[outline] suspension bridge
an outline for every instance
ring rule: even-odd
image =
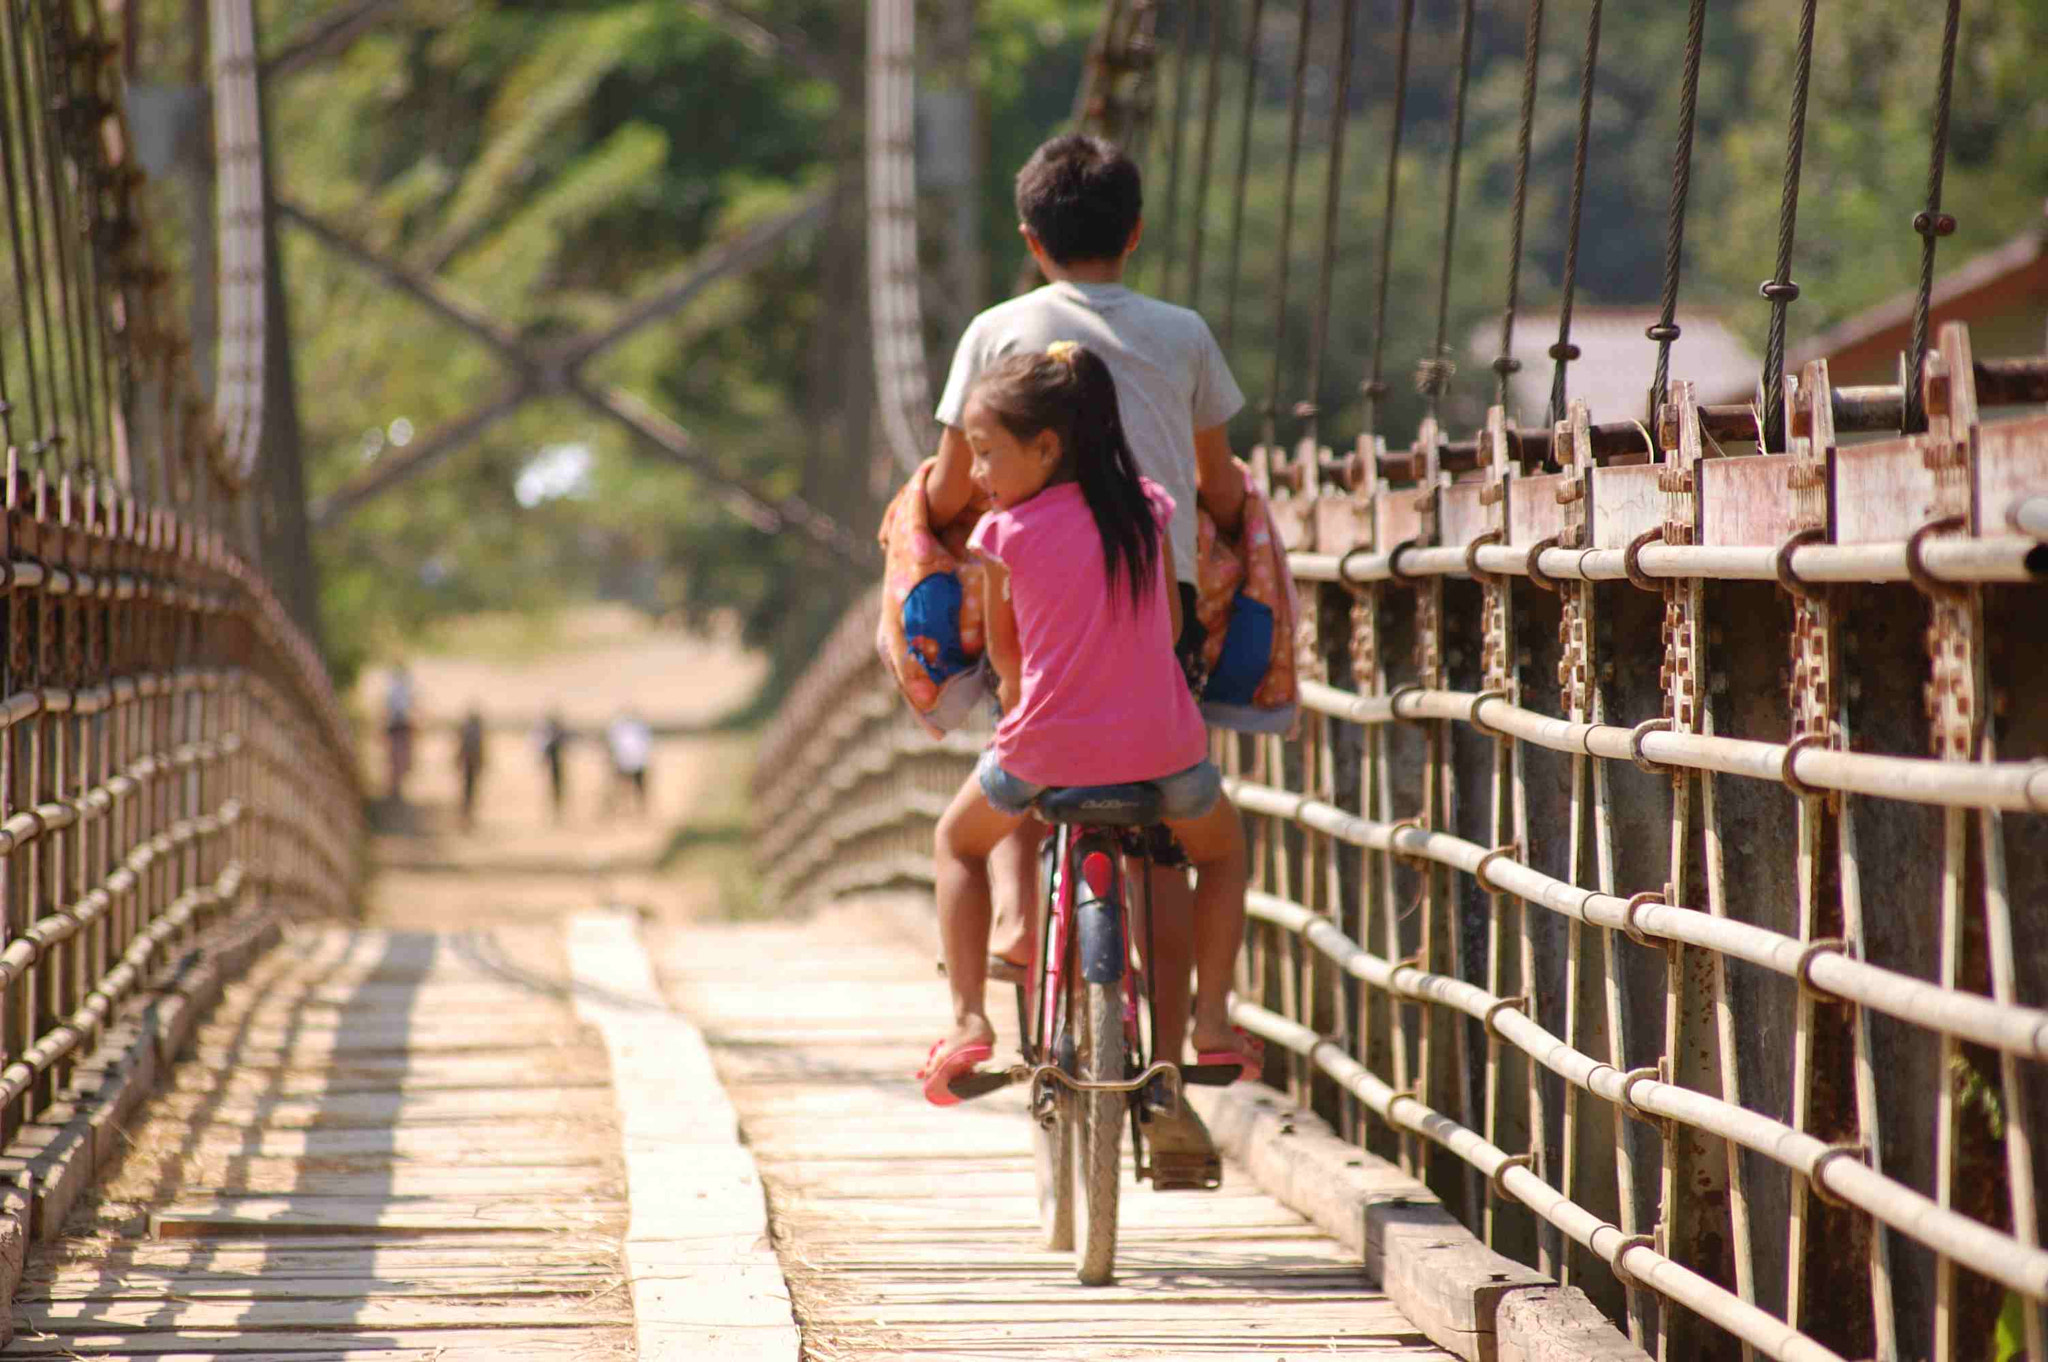
[[[1627,315],[1575,306],[1602,65],[1601,6],[1511,0],[1524,24],[1506,258],[1482,280],[1457,255],[1477,6],[1461,0],[1445,64],[1423,70],[1415,0],[1106,0],[1070,123],[1122,141],[1146,167],[1148,237],[1136,284],[1208,313],[1258,398],[1259,438],[1244,451],[1292,567],[1302,722],[1290,736],[1214,738],[1253,841],[1254,891],[1234,1019],[1268,1043],[1265,1074],[1194,1099],[1228,1164],[1220,1192],[1126,1195],[1118,1282],[1085,1289],[1040,1241],[1023,1098],[935,1113],[908,1081],[940,993],[930,974],[932,829],[986,735],[924,736],[874,651],[881,592],[858,596],[760,736],[746,815],[766,919],[678,924],[633,906],[661,893],[659,845],[617,818],[549,825],[537,785],[457,839],[436,826],[372,834],[357,736],[319,653],[311,541],[535,399],[566,399],[838,575],[880,575],[872,526],[836,497],[751,483],[646,397],[595,378],[594,360],[837,211],[832,186],[712,250],[600,325],[539,343],[276,187],[263,85],[337,57],[390,16],[391,0],[337,2],[267,47],[250,0],[195,4],[186,33],[209,117],[135,76],[139,4],[20,0],[1,11],[0,416],[8,451],[0,580],[0,1277],[12,1300],[5,1350],[24,1357],[514,1358],[1197,1357],[2048,1359],[2048,1150],[2048,707],[2039,700],[2048,520],[2048,337],[1998,307],[2048,291],[2048,234],[1961,260],[1944,194],[1961,0],[1926,23],[1925,195],[1896,207],[1920,262],[1893,305],[1802,338],[1798,217],[1817,24],[1852,20],[1801,0],[1790,40],[1781,198],[1760,358],[1726,345],[1682,296],[1708,0],[1691,0],[1674,102],[1659,297]],[[309,505],[297,434],[279,233],[300,232],[487,348],[505,385]],[[863,104],[867,344],[883,468],[898,481],[931,452],[934,287],[917,114],[921,17],[909,0],[868,0]],[[608,678],[668,668],[706,708],[661,737],[677,809],[717,782],[685,756],[757,679],[736,649],[618,654],[586,641],[579,665],[531,693],[615,697]],[[1522,288],[1543,55],[1569,49],[1575,77],[1558,293],[1533,312]],[[201,126],[212,211],[196,278],[161,252],[148,165]],[[814,45],[726,0],[690,7],[758,54],[822,71]],[[1447,175],[1419,181],[1401,150],[1421,84],[1446,92]],[[1369,221],[1347,218],[1347,144],[1383,144]],[[1333,371],[1338,304],[1372,316],[1362,373]],[[1455,336],[1453,294],[1496,288],[1499,330]],[[1350,83],[1363,72],[1392,91],[1384,127],[1357,118]],[[1400,266],[1421,202],[1431,220],[1427,274]],[[1339,263],[1372,260],[1371,296],[1339,298]],[[1420,420],[1397,436],[1407,406],[1387,375],[1412,365]],[[1281,142],[1254,135],[1260,93],[1285,108]],[[1257,162],[1278,164],[1278,201],[1252,203]]]

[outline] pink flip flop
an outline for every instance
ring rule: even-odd
[[[992,1046],[982,1043],[968,1044],[942,1054],[941,1050],[945,1043],[943,1039],[933,1044],[922,1067],[915,1076],[921,1081],[924,1096],[931,1105],[944,1107],[959,1104],[961,1099],[951,1091],[950,1084],[992,1056]]]
[[[1196,1058],[1197,1064],[1201,1068],[1235,1066],[1240,1070],[1238,1077],[1257,1076],[1263,1071],[1264,1043],[1241,1028],[1232,1028],[1238,1042],[1235,1048],[1227,1050],[1199,1051]]]

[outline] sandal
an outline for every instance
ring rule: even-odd
[[[958,1104],[962,1098],[951,1090],[952,1082],[971,1073],[976,1066],[992,1057],[992,1046],[984,1043],[967,1044],[941,1054],[945,1039],[933,1043],[923,1066],[916,1075],[927,1101],[935,1106],[949,1106]]]
[[[1232,1027],[1237,1043],[1234,1049],[1199,1051],[1196,1057],[1196,1067],[1212,1071],[1234,1066],[1239,1071],[1223,1081],[1230,1082],[1242,1077],[1257,1077],[1263,1072],[1264,1054],[1264,1042],[1240,1028]]]

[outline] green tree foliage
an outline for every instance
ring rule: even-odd
[[[606,324],[621,307],[723,240],[782,211],[835,174],[833,128],[844,112],[834,84],[756,51],[685,7],[654,0],[603,5],[413,2],[343,53],[280,84],[270,96],[280,192],[370,246],[439,281],[529,343],[544,344]],[[787,612],[765,614],[753,566],[793,556],[725,518],[713,497],[682,469],[648,462],[616,427],[570,401],[533,403],[433,469],[367,505],[319,542],[332,635],[344,654],[391,647],[442,614],[482,608],[531,609],[603,588],[657,611],[737,609],[756,638],[771,638]],[[395,435],[423,438],[513,380],[485,347],[306,236],[288,229],[286,244],[312,493],[318,497],[400,450]],[[751,274],[730,276],[594,362],[589,377],[634,392],[687,428],[701,450],[772,491],[792,491],[807,444],[806,355],[816,311],[814,233]],[[585,473],[522,505],[518,477],[543,451],[588,450]],[[822,9],[789,3],[772,15],[827,51],[858,39]],[[280,3],[265,9],[267,31],[287,34],[319,13],[315,3]]]

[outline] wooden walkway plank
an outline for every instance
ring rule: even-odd
[[[1297,1359],[1338,1355],[1449,1362],[1365,1277],[1357,1259],[1232,1170],[1220,1193],[1158,1194],[1125,1178],[1117,1282],[1103,1289],[1078,1286],[1070,1255],[1041,1252],[1023,1098],[1010,1092],[944,1111],[925,1104],[910,1074],[944,1021],[945,996],[928,954],[901,941],[885,919],[850,906],[802,923],[685,927],[656,938],[658,963],[670,1002],[702,1028],[769,1193],[774,1235],[811,1358],[1170,1358]]]
[[[702,1036],[664,1004],[632,914],[594,911],[570,919],[568,946],[579,1012],[598,1028],[610,1053],[633,1209],[625,1244],[640,1362],[796,1362],[802,1345],[782,1270],[769,1244],[767,1210],[754,1157],[740,1144],[737,1114],[724,1096]]]
[[[228,991],[166,1086],[140,1114],[121,1165],[73,1215],[64,1237],[33,1252],[14,1306],[13,1357],[377,1359],[616,1359],[631,1356],[631,1311],[617,1248],[626,1210],[606,1051],[571,1009],[559,928],[544,924],[481,935],[302,928]]]

